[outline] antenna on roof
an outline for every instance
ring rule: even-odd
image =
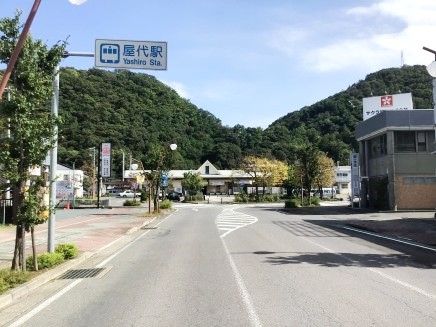
[[[402,49],[401,52],[401,66],[402,68],[405,64],[404,59],[404,54]]]

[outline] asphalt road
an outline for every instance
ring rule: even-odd
[[[342,232],[334,222],[342,219],[333,215],[299,215],[282,212],[273,207],[227,205],[223,206],[201,205],[180,208],[168,217],[123,239],[116,246],[93,257],[78,268],[102,268],[102,275],[91,278],[55,280],[0,312],[1,320],[11,326],[252,326],[436,326],[436,270],[415,260],[412,255],[403,253],[387,245],[373,242],[370,238]]]

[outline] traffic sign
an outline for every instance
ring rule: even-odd
[[[111,40],[97,39],[95,42],[95,67],[117,68],[138,69],[161,70],[167,70],[167,42],[145,41]]]

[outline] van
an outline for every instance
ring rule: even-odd
[[[122,190],[118,189],[109,189],[107,192],[108,195],[111,196],[118,196],[119,194]]]
[[[335,188],[322,188],[322,197],[325,198],[334,198],[336,196],[336,192]],[[313,195],[319,197],[321,196],[320,191],[321,190],[316,190]]]

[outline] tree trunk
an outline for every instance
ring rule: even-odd
[[[31,229],[31,238],[32,244],[33,256],[33,260],[34,270],[37,271],[39,270],[38,267],[37,255],[36,248],[34,233],[34,226],[32,226]]]
[[[14,224],[16,224],[16,235],[14,253],[11,270],[25,269],[25,262],[23,266],[24,250],[24,234],[25,232],[23,223],[18,221],[17,217],[23,201],[24,195],[25,182],[20,182],[12,186],[12,199],[13,203],[12,212],[13,217],[12,219]]]
[[[23,240],[22,229],[21,225],[17,225],[16,228],[16,235],[14,253],[11,269],[14,270],[19,270],[22,265],[21,259],[22,257],[22,250]]]

